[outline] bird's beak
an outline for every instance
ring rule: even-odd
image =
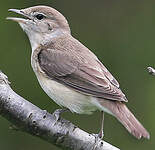
[[[27,14],[24,13],[24,11],[21,10],[18,10],[18,9],[9,9],[8,11],[14,12],[23,16],[23,17],[25,17],[25,18],[17,18],[17,17],[8,17],[5,19],[12,20],[18,22],[18,23],[25,23],[28,20],[32,19]],[[26,18],[26,19],[25,19]]]

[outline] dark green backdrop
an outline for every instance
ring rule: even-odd
[[[155,146],[155,77],[150,76],[146,71],[146,67],[150,65],[153,66],[155,61],[155,0],[81,0],[36,0],[32,1],[24,0],[1,0],[0,5],[0,39],[1,43],[0,54],[0,69],[8,75],[10,81],[13,89],[22,96],[43,109],[46,109],[51,112],[58,108],[59,108],[43,91],[40,87],[30,65],[31,48],[27,37],[18,24],[4,19],[8,16],[16,16],[6,11],[10,8],[23,8],[36,5],[48,5],[55,8],[64,14],[68,20],[71,28],[73,36],[80,40],[84,44],[91,49],[108,68],[120,83],[122,89],[128,98],[129,99],[128,106],[136,116],[148,130],[151,135],[151,140],[137,140],[128,133],[116,119],[106,114],[105,119],[105,124],[104,128],[105,134],[105,140],[115,145],[123,150],[154,150]],[[13,131],[9,129],[10,123],[1,117],[0,118],[0,150],[59,150],[55,147],[37,138],[18,131]],[[79,115],[67,113],[62,116],[71,121],[83,129],[91,133],[96,133],[99,131],[100,121],[100,112],[95,112],[92,116],[83,115]]]

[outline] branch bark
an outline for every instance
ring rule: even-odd
[[[155,69],[151,67],[147,67],[148,72],[152,75],[155,75]]]
[[[98,150],[119,150],[119,149],[102,140],[95,144],[95,137],[92,135],[80,129],[70,122],[62,118],[58,120],[55,119],[57,118],[53,115],[44,110],[42,110],[17,94],[11,89],[8,79],[6,75],[0,71],[0,114],[4,117],[14,125],[21,131],[26,132],[30,134],[38,137],[48,142],[64,149],[75,150],[93,150],[91,149]]]

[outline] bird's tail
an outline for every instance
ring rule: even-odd
[[[127,107],[124,103],[120,102],[104,100],[100,101],[101,105],[109,110],[111,114],[115,116],[123,125],[132,135],[139,139],[142,137],[149,139],[150,137],[149,133],[147,131],[143,126],[135,117]]]

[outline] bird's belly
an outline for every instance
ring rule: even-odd
[[[81,114],[90,114],[97,109],[99,109],[98,105],[99,105],[96,99],[96,98],[82,94],[71,89],[53,80],[49,79],[45,77],[40,74],[37,74],[37,77],[39,82],[41,86],[48,96],[52,99],[59,105],[67,108],[71,110],[69,111],[75,112]]]

